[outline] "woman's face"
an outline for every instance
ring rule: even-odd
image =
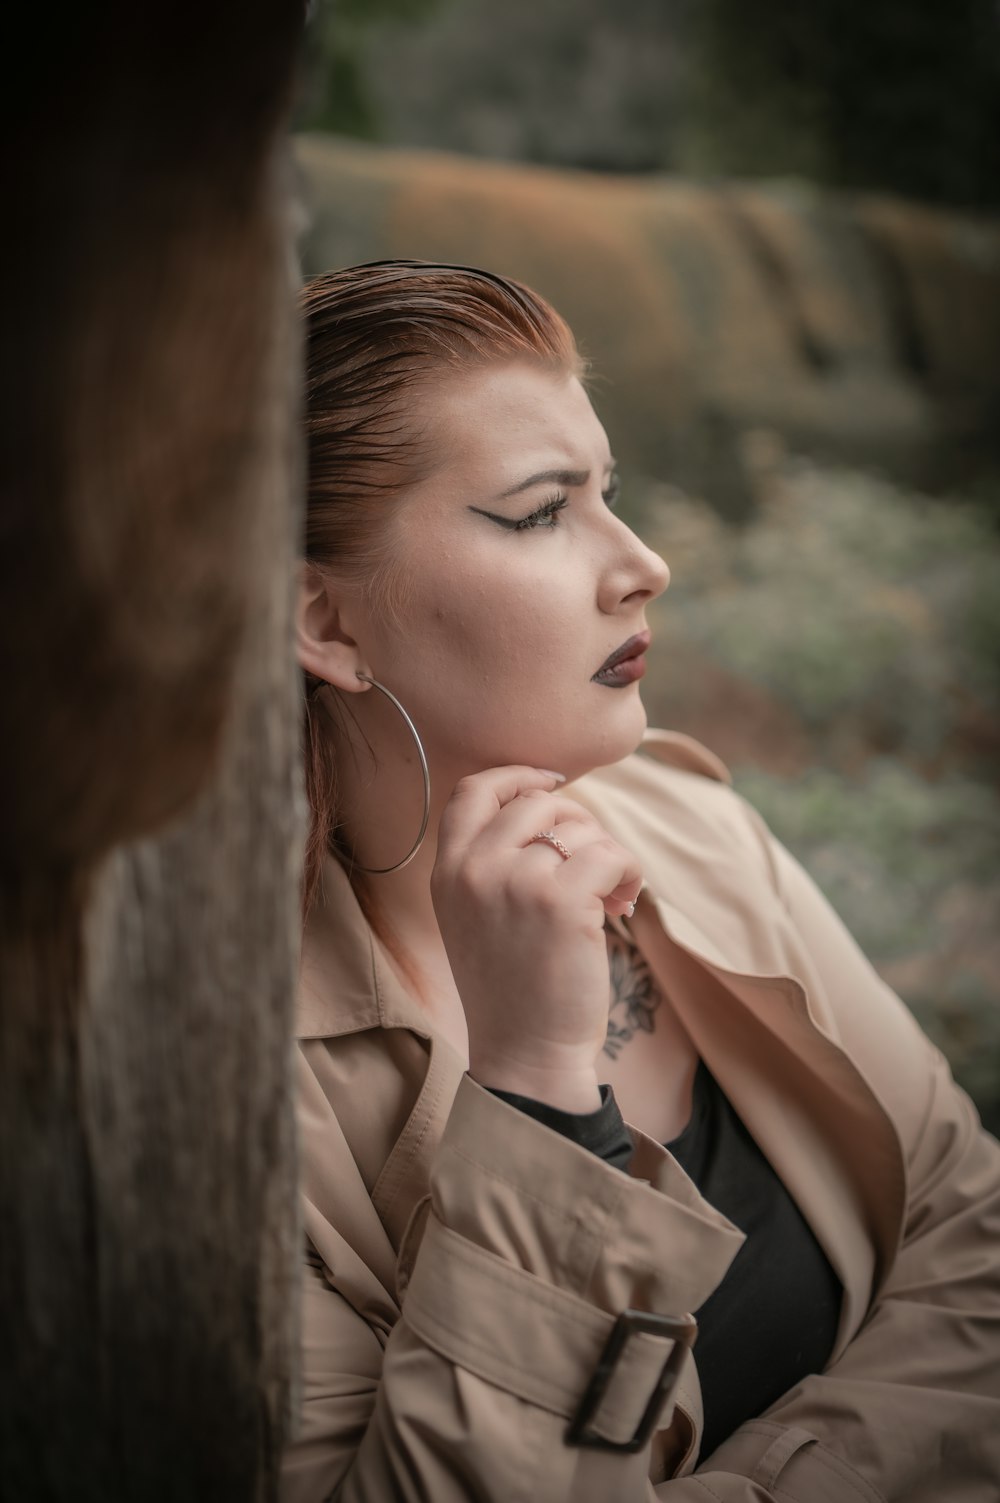
[[[398,694],[424,737],[432,764],[452,778],[493,766],[521,763],[556,769],[570,777],[619,759],[637,747],[646,723],[639,692],[647,604],[668,586],[668,567],[615,515],[616,481],[607,437],[579,380],[518,362],[461,375],[425,393],[421,402],[435,465],[431,477],[403,493],[393,514],[391,547],[406,580],[404,603],[395,622],[358,597],[353,608],[353,634],[371,674]],[[600,672],[624,648],[620,666]]]

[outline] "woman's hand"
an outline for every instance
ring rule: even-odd
[[[533,767],[505,767],[467,777],[457,785],[442,817],[431,887],[436,913],[468,1024],[471,1076],[481,1084],[524,1094],[569,1111],[585,1112],[600,1106],[595,1063],[605,1040],[609,1007],[609,975],[604,929],[605,914],[622,915],[638,897],[642,875],[634,858],[610,838],[593,816],[568,798],[552,796],[558,779]],[[539,831],[554,831],[572,855],[567,859],[548,843],[531,841]]]

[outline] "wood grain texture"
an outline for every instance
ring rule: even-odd
[[[299,527],[298,348],[289,163],[282,138],[301,11],[262,0],[241,10],[239,36],[223,4],[135,7],[114,3],[57,27],[50,12],[22,17],[27,36],[5,114],[19,118],[9,189],[20,227],[3,355],[2,664],[8,727],[0,754],[0,1205],[0,1497],[37,1500],[261,1500],[274,1498],[292,1376],[297,1223],[290,1076],[290,1017],[298,942],[298,884],[303,816],[298,763],[298,683],[290,628]]]

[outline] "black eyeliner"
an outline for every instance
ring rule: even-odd
[[[509,531],[531,530],[541,525],[545,519],[553,516],[567,505],[567,497],[557,497],[547,502],[533,512],[522,518],[511,519],[472,505],[468,509],[477,514],[483,516]]]

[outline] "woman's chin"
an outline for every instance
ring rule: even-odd
[[[457,749],[447,761],[456,764],[448,769],[455,779],[502,766],[522,766],[537,767],[558,772],[570,782],[599,767],[612,765],[634,752],[641,743],[647,727],[647,715],[638,694],[629,694],[631,703],[615,716],[590,716],[575,735],[560,721],[553,725],[551,734],[533,734]]]
[[[647,716],[640,700],[635,696],[635,712],[627,717],[623,716],[616,725],[604,727],[599,735],[596,727],[591,726],[586,737],[581,736],[572,747],[565,747],[560,761],[542,764],[562,772],[569,782],[599,768],[613,765],[636,751],[641,744],[647,728]],[[558,752],[554,749],[552,755],[559,756]]]

